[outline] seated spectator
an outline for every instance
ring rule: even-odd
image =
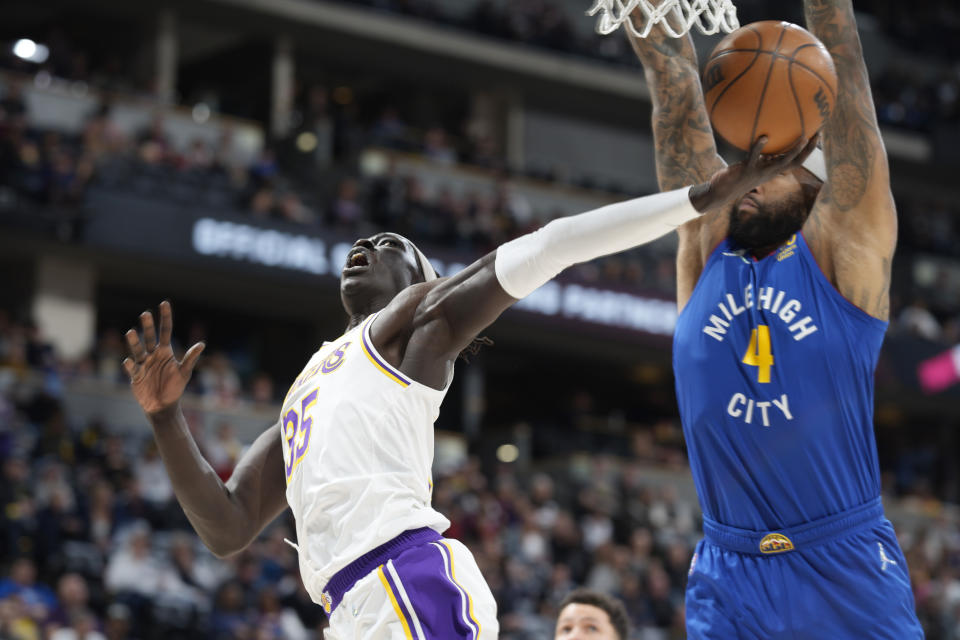
[[[196,138],[191,142],[189,147],[182,157],[181,162],[181,168],[185,170],[207,171],[213,168],[215,159],[214,155],[205,141],[200,138]]]
[[[15,595],[0,599],[0,638],[7,640],[40,640],[41,636],[40,625],[30,615],[21,599]]]
[[[447,133],[443,128],[436,126],[427,131],[424,138],[424,154],[430,160],[436,163],[444,165],[451,165],[457,163],[457,156],[456,152],[450,144]]]
[[[227,422],[221,422],[217,427],[215,438],[206,440],[204,448],[207,460],[222,479],[226,480],[230,476],[237,461],[243,449],[243,445],[237,437],[233,426]]]
[[[365,213],[359,198],[359,183],[353,179],[346,179],[339,184],[336,197],[331,206],[332,221],[335,225],[344,229],[354,230],[363,219]]]
[[[24,557],[15,559],[9,570],[9,577],[0,579],[0,600],[12,597],[16,597],[29,617],[34,620],[40,622],[45,621],[53,612],[57,604],[56,596],[49,587],[37,581],[37,571],[35,563],[31,559]]]
[[[371,131],[371,140],[373,144],[384,146],[390,148],[398,148],[402,149],[406,145],[408,135],[407,126],[401,118],[398,111],[393,107],[388,106],[384,109],[379,118],[373,125]]]
[[[926,301],[921,298],[916,298],[912,304],[901,311],[897,319],[898,327],[915,336],[932,341],[940,340],[942,330],[939,322],[927,307]]]
[[[169,566],[156,560],[151,553],[151,534],[149,525],[144,522],[137,522],[126,531],[126,542],[115,550],[109,558],[104,579],[104,585],[108,591],[115,594],[133,596],[130,600],[150,599],[169,586],[174,577]]]
[[[561,604],[554,635],[555,640],[568,640],[594,638],[598,640],[628,640],[630,631],[629,620],[623,603],[617,599],[600,592],[583,589],[578,589],[568,595]]]
[[[82,135],[83,149],[95,165],[99,164],[106,160],[109,156],[123,153],[128,145],[126,137],[109,116],[111,108],[108,104],[103,104],[96,111],[85,123]]]
[[[251,166],[249,170],[250,177],[254,185],[260,186],[272,183],[278,172],[278,167],[275,152],[269,147],[264,147],[256,160]]]
[[[50,640],[106,640],[105,636],[96,629],[97,625],[97,620],[94,614],[88,610],[81,610],[72,614],[69,626],[59,628],[49,635]]]
[[[62,627],[68,626],[77,614],[86,613],[89,606],[89,589],[86,581],[81,575],[74,573],[68,573],[61,576],[57,583],[57,605],[50,617],[51,624]]]
[[[150,165],[156,165],[173,160],[173,151],[165,130],[164,118],[162,114],[157,114],[153,118],[149,127],[141,132],[137,137],[138,156],[143,163]]]
[[[215,604],[211,618],[211,630],[212,640],[229,640],[242,637],[250,637],[253,622],[244,607],[244,595],[240,584],[234,581],[228,581],[221,586],[215,600]]]
[[[135,468],[135,476],[141,492],[145,500],[150,503],[156,509],[163,509],[173,499],[173,489],[168,475],[161,459],[154,440],[152,438],[143,445],[143,452]]]
[[[202,362],[199,374],[199,380],[205,402],[209,405],[225,407],[235,405],[238,401],[242,386],[240,378],[226,354],[222,351],[212,353]]]

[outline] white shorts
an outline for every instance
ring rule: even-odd
[[[407,549],[361,579],[346,593],[330,617],[330,627],[325,631],[324,640],[496,640],[499,632],[494,598],[469,550],[461,542],[444,538]]]

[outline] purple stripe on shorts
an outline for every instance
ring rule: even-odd
[[[432,544],[426,544],[406,551],[393,560],[393,566],[400,578],[427,640],[477,640],[477,629],[464,618],[465,594],[448,578],[449,560],[446,556],[450,552],[446,546],[441,545],[442,549]]]
[[[390,563],[383,566],[383,575],[385,576],[402,615],[411,633],[414,638],[420,638],[414,621],[414,617],[407,607],[402,594],[401,589],[394,578],[393,573],[390,569]]]

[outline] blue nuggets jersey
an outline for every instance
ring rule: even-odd
[[[673,355],[677,395],[693,475],[704,515],[723,525],[753,530],[767,530],[809,522],[870,502],[880,495],[880,478],[873,427],[873,377],[887,323],[872,317],[841,296],[822,273],[801,233],[795,235],[777,251],[759,261],[733,247],[727,239],[711,254],[689,302],[680,315],[675,331]]]

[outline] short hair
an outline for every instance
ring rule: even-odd
[[[605,593],[584,588],[579,588],[568,594],[560,604],[559,612],[562,612],[569,604],[583,604],[596,607],[606,612],[620,640],[627,640],[630,632],[630,624],[626,609],[622,601]]]

